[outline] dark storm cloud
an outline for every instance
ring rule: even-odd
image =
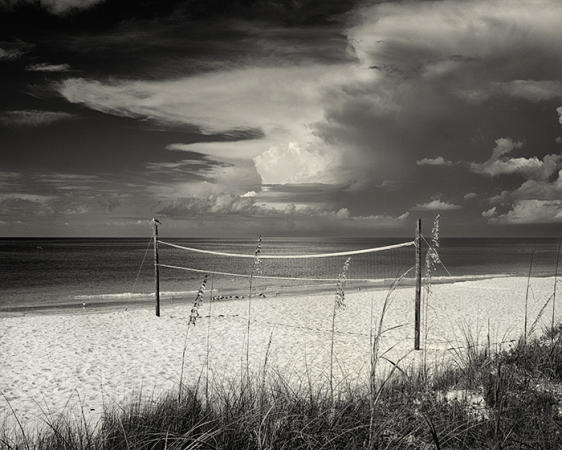
[[[452,165],[454,161],[487,161],[472,164],[473,172],[532,173],[556,174],[560,160],[559,149],[552,143],[558,133],[552,113],[559,102],[562,67],[556,55],[560,48],[560,29],[557,24],[562,12],[559,2],[542,1],[540,11],[523,2],[406,2],[361,8],[359,14],[360,20],[347,32],[363,67],[376,67],[374,80],[353,82],[336,91],[326,104],[326,120],[317,123],[317,132],[326,141],[334,141],[343,146],[351,144],[357,162],[365,172],[354,171],[362,179],[361,190],[382,207],[390,196],[378,197],[372,186],[385,175],[408,183],[402,191],[392,195],[392,203],[425,205],[446,210],[450,204],[461,206],[465,195],[477,189],[485,200],[502,190],[517,188],[517,181],[512,177],[497,177],[493,180],[480,179],[466,170],[466,165]],[[488,159],[493,142],[505,136],[514,142],[525,140],[527,155],[521,157]],[[476,221],[475,205],[455,213]],[[432,198],[446,190],[449,200],[442,204]],[[535,223],[553,221],[541,213]]]
[[[197,215],[197,228],[221,229],[233,214],[246,226],[254,219],[274,230],[281,217],[289,218],[282,226],[305,230],[353,230],[406,225],[411,211],[426,217],[443,210],[452,229],[489,234],[531,222],[539,234],[560,221],[560,126],[556,111],[562,104],[561,30],[562,6],[554,0],[500,1],[349,2],[308,0],[269,0],[97,1],[50,0],[46,2],[0,1],[0,40],[27,45],[1,58],[0,82],[7,86],[3,111],[64,111],[80,120],[48,122],[26,134],[21,127],[5,126],[0,140],[3,150],[0,161],[6,173],[21,173],[29,180],[15,187],[13,177],[3,177],[5,201],[21,214],[24,202],[38,202],[38,198],[13,195],[49,195],[38,209],[115,224],[158,211],[180,221]],[[60,177],[51,174],[76,174],[84,178]],[[88,189],[105,194],[97,200]]]

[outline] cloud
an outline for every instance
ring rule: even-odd
[[[257,193],[254,191],[249,191],[244,194],[240,196],[244,198],[251,197],[249,198],[256,197]]]
[[[6,49],[0,48],[0,61],[3,60],[13,60],[18,59],[25,53],[18,49]]]
[[[438,211],[457,210],[462,208],[462,206],[451,203],[446,202],[436,199],[425,203],[416,205],[413,209],[417,210]]]
[[[284,208],[267,206],[256,202],[255,196],[240,196],[227,193],[220,193],[218,194],[212,194],[205,197],[185,197],[176,199],[170,202],[164,202],[158,213],[168,217],[185,217],[202,216],[206,217],[217,216],[279,216],[286,213],[293,214],[296,210],[295,205],[286,205]]]
[[[176,68],[171,76],[167,67],[160,67],[158,75],[144,79],[72,77],[56,86],[66,100],[109,114],[152,121],[172,127],[196,127],[209,136],[183,141],[176,133],[169,150],[198,152],[217,158],[246,160],[253,165],[255,185],[247,182],[246,172],[217,168],[214,180],[205,172],[205,180],[165,183],[149,187],[157,200],[178,199],[194,195],[206,199],[208,195],[256,193],[257,204],[266,196],[264,183],[275,184],[276,193],[287,203],[320,204],[329,212],[347,209],[348,221],[354,220],[354,214],[368,217],[371,211],[385,211],[387,205],[393,204],[391,217],[398,216],[412,201],[412,192],[423,202],[450,186],[449,199],[459,199],[470,190],[483,194],[496,184],[500,189],[513,188],[513,177],[499,178],[497,174],[514,173],[532,181],[552,180],[552,163],[536,150],[549,149],[540,136],[545,134],[552,146],[552,137],[538,124],[553,111],[538,102],[556,101],[562,70],[559,54],[562,49],[562,6],[555,1],[513,2],[502,0],[463,2],[446,0],[417,2],[365,2],[361,8],[346,17],[349,56],[335,64],[319,64],[320,59],[300,59],[298,64],[291,64],[279,53],[267,60],[245,55],[235,61],[218,57],[210,49],[205,74]],[[524,159],[515,154],[518,143],[486,165],[489,154],[479,153],[482,142],[496,136],[517,136],[534,146]],[[435,170],[432,178],[417,165],[450,165],[451,161],[473,161],[474,170],[491,177],[485,178],[469,174],[451,185],[446,171]],[[187,49],[183,55],[173,57],[179,68],[202,62]],[[319,181],[339,187],[331,192],[314,184],[314,191],[307,186]],[[287,34],[299,49],[302,41],[285,28],[273,32]],[[393,180],[395,190],[381,190],[382,180]],[[217,174],[231,172],[228,190]],[[479,102],[467,101],[464,91],[484,98]],[[280,193],[279,186],[296,188]],[[318,167],[317,176],[306,167]],[[333,155],[342,155],[343,159],[333,161]]]
[[[542,200],[552,200],[562,198],[562,168],[558,173],[557,177],[551,180],[547,179],[538,179],[540,180],[531,179],[527,180],[517,188],[512,191],[505,191],[499,196],[493,199],[494,202],[505,202],[511,199],[520,200],[531,200],[535,199]]]
[[[489,99],[495,96],[509,97],[526,100],[532,102],[539,102],[562,98],[562,84],[560,81],[546,80],[539,81],[535,80],[514,80],[506,82],[491,82],[485,87],[467,90],[458,90],[459,95],[471,101],[481,102]]]
[[[0,188],[7,190],[11,190],[12,187],[19,185],[19,179],[21,176],[21,172],[15,172],[1,171],[0,169]]]
[[[408,212],[395,216],[384,214],[380,214],[365,216],[352,216],[347,208],[342,208],[334,210],[320,206],[300,205],[293,203],[268,203],[259,201],[254,195],[244,195],[238,196],[227,193],[213,194],[206,197],[190,197],[180,198],[170,202],[164,202],[157,213],[165,217],[177,219],[186,218],[202,218],[206,220],[217,220],[237,217],[238,219],[245,218],[256,220],[265,219],[279,219],[292,221],[293,226],[301,226],[305,229],[310,229],[319,224],[326,229],[352,229],[376,226],[383,228],[388,228],[405,225],[409,216]]]
[[[493,176],[509,174],[519,174],[529,178],[540,179],[548,179],[552,174],[556,172],[558,163],[562,160],[562,154],[557,155],[553,154],[546,155],[541,161],[538,157],[524,158],[525,157],[514,158],[504,157],[515,149],[519,149],[523,146],[522,142],[515,142],[508,138],[501,138],[496,140],[496,145],[490,158],[486,161],[482,163],[471,162],[469,167],[475,173]]]
[[[504,173],[518,173],[527,179],[520,186],[512,190],[504,190],[499,194],[490,198],[490,204],[503,205],[509,204],[512,209],[505,214],[498,215],[495,207],[489,210],[490,214],[486,215],[490,222],[507,224],[516,223],[548,223],[557,221],[558,214],[555,210],[558,201],[562,196],[562,153],[545,155],[542,160],[537,158],[504,158],[514,147],[513,142],[508,139],[498,140],[492,157],[477,168],[488,172],[491,176]],[[470,166],[474,170],[475,162]],[[539,210],[544,207],[544,212]]]
[[[55,197],[47,195],[39,194],[32,194],[15,192],[13,193],[0,193],[0,200],[16,199],[20,200],[24,200],[32,202],[45,204],[46,203]]]
[[[340,166],[339,162],[340,158],[338,154],[334,152],[328,152],[315,149],[310,146],[304,147],[294,142],[290,142],[287,147],[272,147],[268,150],[254,157],[254,164],[264,184],[290,184],[313,183],[337,183],[338,181],[334,176],[334,171]]]
[[[58,86],[58,90],[70,103],[79,103],[102,112],[119,116],[149,119],[170,125],[186,124],[198,126],[204,133],[210,134],[238,130],[262,129],[268,135],[296,129],[301,130],[302,126],[320,119],[322,111],[320,104],[322,90],[337,80],[343,81],[348,70],[346,66],[331,65],[329,72],[322,64],[292,67],[248,67],[193,75],[177,79],[153,81],[131,80],[116,80],[105,82],[80,78],[72,78],[62,81]]]
[[[390,53],[389,50],[399,48],[414,48],[419,51],[412,53],[409,60],[401,60],[402,67],[417,67],[420,60],[425,64],[430,56],[442,55],[437,60],[442,60],[444,55],[454,55],[469,56],[468,62],[477,62],[477,67],[499,54],[509,54],[518,47],[525,51],[530,48],[543,48],[543,45],[559,45],[552,40],[560,35],[559,24],[562,9],[556,0],[538,0],[531,3],[501,0],[462,2],[451,0],[440,1],[387,3],[365,7],[361,12],[362,20],[359,26],[352,30],[351,37],[362,42],[365,49],[361,51],[359,56],[364,59],[372,59],[375,53],[385,56],[383,62],[387,62],[389,58],[401,58],[402,54]],[[466,64],[460,66],[458,70],[466,70]],[[372,23],[373,17],[378,20]]]
[[[557,112],[559,116],[558,120],[561,125],[562,125],[562,106],[561,106],[557,108],[556,111]]]
[[[166,149],[173,151],[182,151],[195,152],[219,158],[231,158],[235,159],[246,158],[252,158],[266,150],[267,143],[262,139],[247,139],[245,140],[218,142],[206,142],[189,144],[179,143],[173,143],[166,146]]]
[[[47,9],[52,13],[59,15],[67,13],[73,10],[86,9],[98,3],[105,1],[106,0],[40,0],[39,4],[43,7]],[[0,0],[0,7],[7,7],[9,8],[21,5],[30,4],[37,4],[37,0]]]
[[[33,127],[48,125],[59,121],[71,119],[75,115],[65,112],[33,110],[14,110],[10,111],[5,111],[0,113],[0,123],[10,126]]]
[[[57,64],[39,63],[37,64],[32,64],[27,66],[25,70],[29,71],[40,72],[66,72],[70,70],[70,65],[66,64]]]
[[[535,102],[554,99],[562,97],[562,83],[559,81],[553,81],[547,80],[543,81],[527,80],[513,80],[513,81],[502,83],[497,83],[498,88],[508,95],[515,97],[524,99]]]
[[[20,58],[25,54],[29,52],[34,46],[33,44],[19,40],[13,41],[0,41],[0,61],[9,61],[16,60]],[[1,7],[1,1],[0,4]]]
[[[323,98],[327,91],[347,80],[373,77],[370,72],[357,73],[355,66],[348,64],[310,64],[301,66],[249,67],[220,70],[173,79],[154,81],[130,80],[112,80],[105,82],[80,78],[66,79],[57,85],[58,92],[70,102],[81,104],[107,114],[151,120],[169,126],[195,126],[204,134],[211,135],[219,133],[234,136],[230,142],[209,142],[189,144],[175,143],[168,145],[167,149],[179,151],[192,151],[223,158],[253,159],[264,183],[296,183],[313,181],[312,166],[320,171],[316,176],[316,181],[328,183],[342,182],[347,177],[355,177],[352,167],[347,169],[336,162],[342,149],[316,136],[313,125],[323,118]],[[252,139],[235,139],[243,134],[256,137]],[[350,165],[362,165],[351,158],[346,158]]]
[[[472,192],[465,194],[463,198],[467,200],[476,198],[477,196],[477,194],[473,192]]]
[[[489,219],[492,218],[496,216],[496,207],[493,207],[483,212],[480,214],[484,217]]]
[[[0,217],[11,219],[17,218],[35,216],[47,216],[53,214],[54,211],[50,204],[54,197],[48,195],[15,192],[11,193],[0,193]]]
[[[410,216],[409,212],[405,212],[397,216],[394,216],[386,214],[382,214],[365,216],[358,216],[349,218],[352,224],[354,223],[366,225],[371,224],[378,227],[399,227],[407,223],[407,221]]]
[[[484,215],[491,223],[510,224],[535,224],[558,223],[562,223],[562,200],[520,200],[513,205],[511,210],[505,214],[497,215],[495,207],[490,210],[485,212],[490,214]]]
[[[430,158],[423,158],[420,160],[416,161],[416,164],[420,166],[424,165],[443,166],[449,166],[453,165],[453,162],[446,160],[441,156],[436,156],[438,157]]]

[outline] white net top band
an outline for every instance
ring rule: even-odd
[[[386,246],[349,251],[329,253],[314,254],[282,255],[259,255],[259,259],[296,259],[317,258],[321,258],[343,256],[348,256],[352,255],[377,252],[415,245],[415,241],[411,241],[407,242],[401,243]],[[256,257],[254,254],[243,254],[220,252],[189,247],[179,245],[159,240],[158,243],[172,247],[192,252],[208,254],[219,256],[246,258],[250,258],[252,259]]]

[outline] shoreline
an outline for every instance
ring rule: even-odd
[[[154,304],[153,293],[106,293],[95,295],[77,295],[72,302],[53,303],[0,307],[0,318],[37,315],[76,314],[91,312],[97,313],[144,309]],[[335,292],[335,283],[331,281],[327,283],[284,288],[273,292],[263,293],[268,298],[272,297],[281,299],[292,296],[313,295],[321,295]],[[522,276],[514,273],[501,273],[499,274],[482,274],[455,276],[440,276],[432,277],[432,284],[437,285],[492,279],[512,278]],[[196,291],[161,291],[161,307],[173,307],[179,305],[187,305],[193,302]],[[352,280],[348,280],[346,288],[347,292],[375,292],[388,289],[394,280],[390,279],[378,279],[368,283],[357,283]],[[216,289],[217,292],[224,292],[228,294],[218,294],[214,296],[214,301],[226,302],[247,299],[247,289],[239,288],[233,289]],[[401,280],[398,289],[415,286],[415,278],[409,277]],[[536,275],[531,278],[549,278],[551,275]],[[252,295],[257,301],[261,297],[260,293]],[[208,301],[207,296],[208,290],[204,301]],[[119,298],[116,300],[107,300],[113,298]]]

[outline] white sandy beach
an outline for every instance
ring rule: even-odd
[[[0,351],[3,361],[0,376],[0,389],[5,398],[0,399],[0,417],[15,425],[8,402],[26,428],[33,430],[42,423],[45,415],[56,414],[68,406],[77,414],[82,407],[85,416],[94,422],[99,418],[104,405],[111,406],[142,390],[144,395],[155,395],[177,387],[190,306],[164,303],[161,318],[155,317],[152,308],[102,312],[85,309],[74,313],[36,314],[0,318]],[[326,383],[330,356],[330,334],[333,294],[253,299],[250,350],[250,366],[257,372],[262,366],[271,335],[268,371],[276,370],[292,380],[306,379],[307,369],[312,381]],[[448,348],[463,345],[463,329],[468,330],[484,345],[490,323],[491,343],[516,339],[522,333],[527,278],[512,277],[434,285],[430,301],[428,348],[432,362],[441,361],[452,353]],[[209,353],[210,378],[217,382],[230,378],[239,379],[246,335],[248,300],[213,303],[209,320],[209,303],[206,297],[197,325],[190,328],[184,379],[189,384],[205,377],[205,361]],[[336,376],[367,383],[369,366],[369,334],[371,302],[373,298],[376,322],[387,291],[346,292],[346,309],[337,311]],[[413,318],[414,288],[397,289],[385,320],[385,328],[404,324],[384,336],[383,348],[397,345],[388,356],[395,360],[413,348]],[[529,296],[529,328],[553,290],[554,278],[532,278]],[[539,334],[551,319],[553,303],[549,303],[535,331]],[[404,365],[419,357],[420,352],[410,353]],[[562,286],[558,283],[558,296],[562,300]],[[556,318],[560,319],[561,308],[556,307]],[[207,353],[207,335],[210,339]]]

